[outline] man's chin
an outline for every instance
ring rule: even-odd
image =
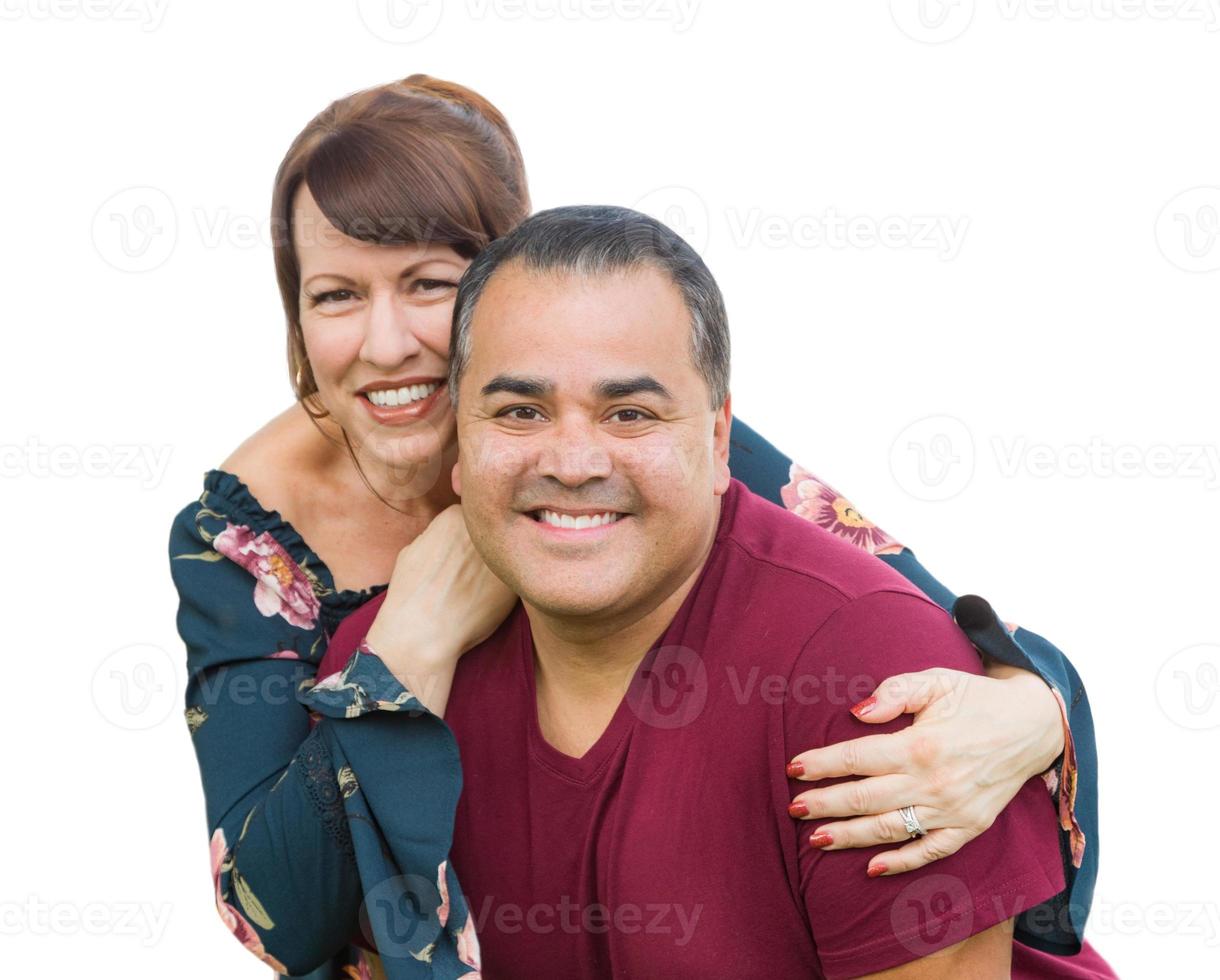
[[[611,613],[622,604],[624,596],[604,589],[590,589],[586,585],[574,586],[571,582],[565,585],[559,584],[549,587],[539,587],[536,582],[525,582],[517,591],[526,604],[552,618],[568,620],[583,619],[596,619]]]

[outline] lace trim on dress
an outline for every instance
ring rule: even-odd
[[[296,759],[299,775],[305,791],[313,803],[327,833],[346,855],[354,856],[354,849],[343,803],[343,796],[330,753],[325,744],[320,729],[314,729],[302,743]]]

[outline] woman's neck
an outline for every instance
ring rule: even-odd
[[[394,466],[372,455],[349,440],[338,426],[329,419],[321,419],[320,423],[330,445],[326,464],[328,483],[347,488],[347,496],[354,502],[361,499],[371,513],[378,513],[378,504],[408,521],[426,526],[438,513],[460,500],[452,488],[451,475],[459,453],[456,442],[444,448],[439,460],[432,458]]]

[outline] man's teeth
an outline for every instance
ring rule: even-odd
[[[572,529],[581,529],[598,527],[616,522],[622,515],[616,512],[607,512],[596,515],[584,515],[576,517],[566,514],[561,514],[547,510],[540,510],[539,515],[539,520],[554,527]]]
[[[394,407],[408,404],[425,398],[431,394],[439,387],[439,383],[413,385],[391,390],[374,390],[366,393],[371,403],[379,407]]]

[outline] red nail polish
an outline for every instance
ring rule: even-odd
[[[833,842],[833,838],[830,834],[824,833],[815,833],[810,838],[810,843],[813,847],[820,848],[830,846]]]
[[[788,778],[798,778],[804,775],[805,769],[804,764],[798,761],[794,761],[789,763],[786,768],[786,774]]]
[[[849,711],[858,718],[861,718],[868,714],[877,703],[878,698],[874,695],[869,697],[855,705]]]
[[[871,879],[885,874],[888,869],[886,865],[882,863],[878,863],[870,866],[867,871],[867,874]]]
[[[808,815],[809,812],[806,803],[798,800],[791,803],[788,808],[788,812],[791,817],[800,818]]]

